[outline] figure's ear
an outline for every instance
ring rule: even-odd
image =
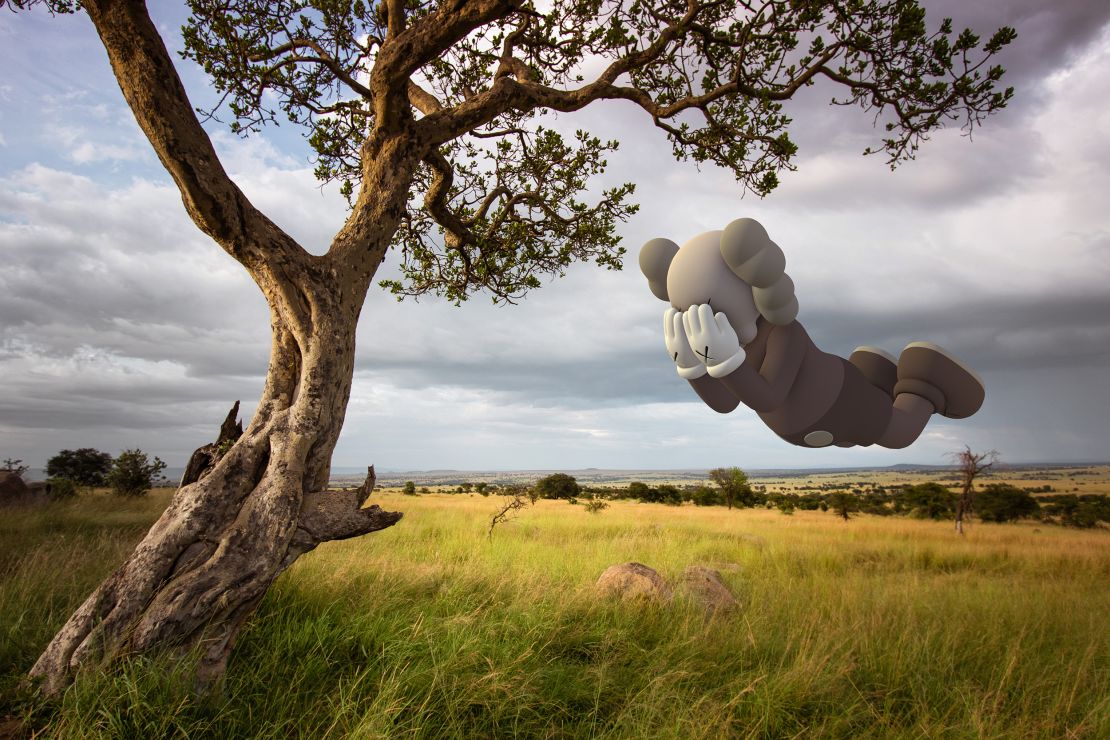
[[[658,298],[664,301],[669,301],[667,290],[667,275],[671,262],[680,248],[675,242],[664,238],[657,238],[649,241],[643,245],[639,254],[639,267],[647,279],[652,293]]]
[[[785,257],[782,251],[769,237],[765,229],[755,219],[743,218],[732,222],[723,230],[721,238],[721,253],[729,269],[753,288],[753,295],[757,309],[771,323],[782,325],[790,324],[797,316],[798,306],[793,283],[785,271]]]

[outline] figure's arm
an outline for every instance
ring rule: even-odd
[[[705,364],[710,377],[717,379],[743,403],[760,412],[773,411],[783,403],[796,378],[806,351],[806,337],[798,324],[772,328],[763,362],[758,370],[748,361],[735,332],[724,313],[713,314],[711,306],[706,305],[693,306],[683,314],[683,324],[688,340],[694,351]]]
[[[720,413],[727,413],[735,409],[740,401],[716,379],[709,376],[705,366],[689,345],[682,322],[682,313],[672,307],[667,309],[664,315],[664,337],[668,353],[676,365],[677,374],[688,381],[699,397],[711,408]]]
[[[748,406],[760,413],[773,411],[783,404],[796,379],[805,355],[807,343],[799,325],[794,323],[784,327],[775,327],[768,338],[766,353],[758,372],[752,363],[745,362],[728,374],[719,377],[722,384]],[[714,376],[714,368],[709,367],[709,375]]]
[[[733,392],[723,385],[721,381],[706,374],[698,378],[688,380],[691,386],[697,394],[710,408],[719,413],[729,413],[739,405],[740,401]]]

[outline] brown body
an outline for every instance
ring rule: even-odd
[[[832,435],[832,443],[839,446],[870,445],[878,441],[890,424],[893,411],[891,396],[869,382],[859,370],[846,359],[819,350],[798,321],[779,327],[759,317],[756,338],[744,347],[746,355],[743,365],[719,380],[708,375],[689,381],[700,397],[714,410],[726,414],[742,403],[756,411],[771,430],[791,444],[807,446],[805,436],[815,432],[827,432]]]

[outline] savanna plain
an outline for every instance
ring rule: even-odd
[[[328,544],[300,559],[271,589],[239,641],[221,691],[197,696],[189,683],[189,660],[168,655],[131,661],[112,673],[82,675],[60,700],[39,701],[22,684],[22,676],[67,616],[122,560],[169,501],[169,489],[134,500],[93,493],[31,509],[6,512],[0,523],[0,732],[29,737],[668,737],[1110,738],[1110,530],[1079,530],[1028,521],[1007,524],[973,523],[961,538],[949,522],[859,514],[846,521],[829,512],[682,506],[616,501],[597,513],[561,500],[540,500],[486,534],[503,497],[436,493],[408,496],[386,488],[370,500],[406,516],[397,526],[360,539]],[[607,566],[632,561],[647,564],[674,582],[689,564],[717,568],[742,606],[713,613],[681,597],[666,603],[602,599],[593,585]]]

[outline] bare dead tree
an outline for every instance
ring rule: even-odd
[[[969,517],[973,511],[973,488],[975,479],[989,470],[998,462],[999,454],[996,450],[991,450],[981,453],[974,453],[969,446],[965,445],[965,449],[948,454],[954,460],[961,479],[961,491],[957,504],[955,520],[955,530],[959,535],[964,535],[964,523],[965,517]]]
[[[535,504],[537,498],[530,490],[520,486],[507,486],[501,491],[508,498],[499,508],[491,519],[487,533],[487,538],[492,542],[492,535],[495,527],[514,518],[516,512],[528,506]]]
[[[916,0],[840,0],[828,2],[684,0],[628,1],[422,0],[311,3],[294,0],[190,0],[183,55],[203,68],[224,100],[206,115],[227,118],[232,130],[245,136],[281,118],[303,127],[323,181],[338,181],[352,207],[325,254],[312,254],[254,206],[222,166],[142,0],[38,0],[53,12],[84,12],[96,28],[124,98],[198,227],[249,273],[269,304],[272,337],[269,371],[257,410],[247,427],[201,478],[181,487],[168,508],[124,564],[100,586],[62,627],[30,671],[47,695],[61,691],[76,670],[156,648],[203,646],[200,677],[219,677],[237,633],[279,573],[320,542],[365,534],[394,524],[401,515],[362,507],[363,497],[326,492],[331,462],[352,387],[357,322],[379,266],[391,250],[398,255],[400,278],[378,283],[399,297],[436,294],[460,304],[479,291],[511,303],[578,260],[616,269],[624,251],[615,227],[635,212],[632,183],[590,190],[618,143],[580,132],[568,140],[541,122],[551,112],[570,113],[605,100],[633,106],[670,140],[676,157],[728,168],[743,189],[768,194],[796,155],[782,103],[820,79],[838,91],[832,102],[872,112],[885,131],[879,148],[891,166],[910,158],[930,133],[953,123],[970,130],[1008,102],[1013,90],[996,88],[1004,70],[990,61],[1016,34],[1004,27],[985,40],[944,20],[931,30]],[[37,0],[1,0],[0,6],[27,8]]]

